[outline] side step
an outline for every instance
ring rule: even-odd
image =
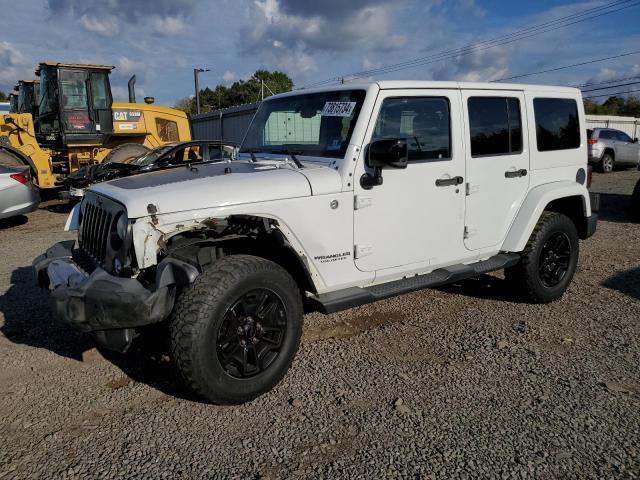
[[[467,265],[461,264],[435,270],[429,274],[411,276],[398,280],[367,287],[352,287],[342,290],[319,295],[309,299],[316,303],[319,311],[326,314],[332,313],[397,295],[407,293],[426,288],[436,287],[516,265],[520,259],[519,254],[507,253],[500,253],[486,260]]]

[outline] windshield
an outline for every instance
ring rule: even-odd
[[[140,156],[124,160],[121,163],[143,167],[151,164],[158,160],[160,156],[164,155],[166,153],[170,150],[176,146],[174,145],[165,145],[156,148],[145,153]]]
[[[365,90],[343,90],[339,91],[294,95],[263,102],[251,123],[240,152],[255,152],[277,153],[286,152],[301,155],[335,158],[340,158],[344,156],[366,94]]]

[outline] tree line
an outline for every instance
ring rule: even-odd
[[[229,86],[223,85],[218,85],[213,89],[207,87],[200,91],[200,109],[201,113],[217,110],[259,101],[264,97],[293,90],[293,82],[285,73],[277,71],[258,70],[247,80],[238,80]],[[196,102],[195,97],[186,97],[181,99],[176,103],[175,107],[190,114],[196,114]]]
[[[620,116],[640,117],[640,97],[631,96],[626,98],[615,96],[611,96],[606,101],[601,104],[599,104],[588,99],[584,99],[585,114],[609,115]]]

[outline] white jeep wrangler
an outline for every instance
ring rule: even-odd
[[[393,81],[290,92],[264,100],[248,131],[236,162],[198,164],[116,180],[93,186],[69,217],[67,229],[78,229],[78,240],[57,244],[33,262],[37,284],[49,287],[57,317],[80,330],[92,333],[102,346],[126,352],[140,326],[169,323],[172,356],[187,385],[206,399],[218,403],[243,403],[273,388],[290,367],[301,338],[303,312],[315,309],[327,313],[505,268],[507,279],[531,302],[548,302],[560,298],[572,279],[578,259],[579,241],[594,234],[597,219],[587,187],[587,138],[580,90],[572,88],[447,82]]]

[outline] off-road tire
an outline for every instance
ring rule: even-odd
[[[149,151],[149,148],[140,144],[130,143],[126,143],[117,146],[111,150],[110,154],[107,154],[102,163],[121,163],[125,161],[139,156]]]
[[[532,303],[548,303],[561,298],[571,281],[576,269],[579,255],[579,241],[576,226],[567,216],[554,212],[543,212],[524,250],[521,254],[521,261],[513,267],[505,269],[505,277],[510,284],[523,299]],[[550,287],[543,284],[539,270],[541,253],[547,241],[558,232],[564,233],[570,246],[570,258],[566,272],[557,285]]]
[[[266,259],[245,255],[232,255],[219,260],[201,274],[191,286],[179,295],[170,323],[171,351],[174,362],[185,384],[198,395],[216,404],[237,404],[250,401],[273,388],[284,376],[290,367],[299,346],[302,333],[303,308],[299,288],[288,272],[278,265]],[[227,372],[219,359],[217,347],[218,336],[228,309],[248,292],[263,288],[269,289],[280,297],[286,313],[286,330],[278,356],[264,371],[250,378],[236,378]]]
[[[601,173],[608,173],[612,172],[615,166],[615,162],[613,157],[610,152],[605,152],[602,157],[598,165],[599,169]]]

